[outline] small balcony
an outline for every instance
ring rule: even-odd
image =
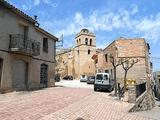
[[[29,38],[24,36],[25,35],[17,34],[11,34],[10,37],[10,41],[9,48],[11,52],[19,53],[24,54],[26,54],[32,56],[36,56],[40,55],[40,42],[38,42]]]

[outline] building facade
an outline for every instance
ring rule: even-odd
[[[92,57],[96,52],[96,36],[91,32],[87,29],[83,29],[76,35],[75,39],[76,45],[75,47],[71,49],[67,52],[66,51],[61,53],[56,56],[57,61],[61,59],[63,59],[62,61],[58,63],[61,67],[62,68],[66,68],[64,72],[63,69],[60,73],[64,78],[63,73],[66,73],[66,75],[72,75],[75,79],[79,79],[81,75],[92,75],[96,73],[95,68],[94,59],[93,61]],[[60,67],[56,68],[59,69]]]
[[[125,39],[127,38],[120,38],[114,41],[103,50],[103,52],[100,52],[100,56],[99,54],[95,54],[92,58],[96,61],[102,62],[103,63],[99,64],[95,62],[98,69],[99,69],[103,72],[109,73],[111,77],[111,79],[114,79],[114,71],[113,66],[111,62],[111,58],[110,55],[112,55],[115,60],[115,64],[118,64],[118,61],[124,59],[128,59],[132,60],[135,59],[139,61],[133,65],[129,70],[127,76],[127,82],[128,96],[128,101],[131,102],[135,103],[135,105],[131,111],[146,110],[148,110],[154,107],[155,102],[154,101],[153,89],[152,84],[153,86],[152,73],[152,64],[150,61],[149,57],[150,53],[149,52],[150,48],[148,43],[146,43],[145,39],[141,38]],[[123,87],[124,83],[124,70],[121,64],[116,68],[116,77],[117,83],[120,83]],[[103,67],[101,67],[101,64],[103,64]]]
[[[45,29],[40,28],[37,21],[11,5],[7,2],[3,0],[0,0],[0,56],[0,89],[1,91],[12,90],[16,90],[37,89],[42,87],[53,86],[54,84],[54,80],[50,78],[54,78],[55,56],[55,46],[56,42],[58,39],[53,35],[44,30]]]
[[[151,67],[149,61],[149,45],[145,42],[146,41],[142,38],[129,39],[121,38],[114,41],[109,45],[99,54],[97,54],[97,58],[100,63],[99,65],[97,62],[97,68],[104,72],[110,73],[111,77],[113,78],[114,76],[113,71],[113,67],[111,62],[110,61],[110,55],[112,55],[115,59],[115,61],[117,61],[122,58],[138,59],[138,63],[135,64],[128,72],[127,78],[130,79],[134,79],[138,85],[139,84],[146,82],[147,75],[150,74],[151,74]],[[124,75],[124,71],[122,65],[119,65],[117,68],[117,76],[116,76],[119,83],[123,83]],[[103,68],[102,66],[103,64]]]

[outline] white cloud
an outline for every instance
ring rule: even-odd
[[[23,4],[22,7],[22,9],[26,11],[30,9],[27,5]]]
[[[57,7],[59,5],[57,3],[52,1],[53,0],[28,0],[23,2],[25,3],[21,5],[23,6],[21,6],[24,11],[31,10],[32,8],[41,4],[46,4],[53,7]]]
[[[41,2],[41,0],[34,0],[34,3],[33,3],[35,6],[40,4]]]
[[[36,6],[43,3],[53,5],[54,5],[56,4],[52,2],[54,1],[48,0],[34,0],[34,6]]]
[[[132,8],[132,13],[133,15],[139,12],[139,10],[137,5],[132,5],[133,9]]]
[[[61,24],[62,28],[58,30],[57,36],[63,33],[66,36],[72,35],[78,32],[79,32],[79,30],[83,28],[87,28],[91,30],[92,31],[97,31],[101,30],[108,31],[112,31],[114,29],[118,29],[126,27],[126,26],[131,27],[132,27],[130,23],[130,16],[128,12],[129,11],[120,12],[116,14],[112,12],[108,11],[100,12],[102,11],[93,11],[88,17],[84,17],[84,15],[82,13],[78,12],[68,20],[64,21],[59,21],[63,24]]]
[[[139,10],[137,6],[135,5],[133,5],[132,9],[123,9],[121,8],[117,11],[119,12],[114,12],[107,10],[97,10],[93,11],[90,15],[86,16],[82,13],[80,12],[76,12],[73,16],[69,16],[68,18],[62,20],[52,21],[48,21],[49,25],[45,24],[45,27],[51,28],[56,35],[59,36],[62,34],[67,37],[67,36],[71,36],[76,34],[77,33],[83,28],[87,28],[91,31],[93,32],[100,31],[104,31],[108,32],[116,30],[123,31],[123,30],[128,31],[127,36],[134,34],[139,36],[137,37],[143,37],[147,40],[154,44],[157,43],[160,37],[159,30],[160,32],[160,13],[156,15],[148,16],[141,17],[137,18],[133,15],[138,14]]]
[[[142,33],[144,37],[153,41],[153,43],[157,43],[160,37],[159,30],[160,32],[160,13],[159,13],[153,18],[145,18],[140,21],[139,22],[136,26],[136,30]]]

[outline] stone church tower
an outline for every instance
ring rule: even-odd
[[[75,39],[76,45],[74,49],[74,71],[75,75],[74,73],[75,78],[79,79],[81,75],[94,75],[96,70],[95,69],[95,65],[93,59],[92,61],[92,57],[96,52],[96,36],[91,32],[87,29],[83,29],[76,35]]]

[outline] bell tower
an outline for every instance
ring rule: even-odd
[[[76,35],[75,39],[76,45],[74,49],[75,57],[75,67],[74,65],[75,69],[75,73],[77,77],[75,77],[79,79],[81,75],[94,75],[95,73],[95,65],[93,59],[92,61],[92,57],[96,52],[96,36],[91,32],[87,29],[83,29],[77,34]]]
[[[96,38],[95,40],[96,36],[94,34],[87,29],[82,29],[76,36],[75,38],[76,42],[76,46],[84,45],[89,46],[96,46]]]

